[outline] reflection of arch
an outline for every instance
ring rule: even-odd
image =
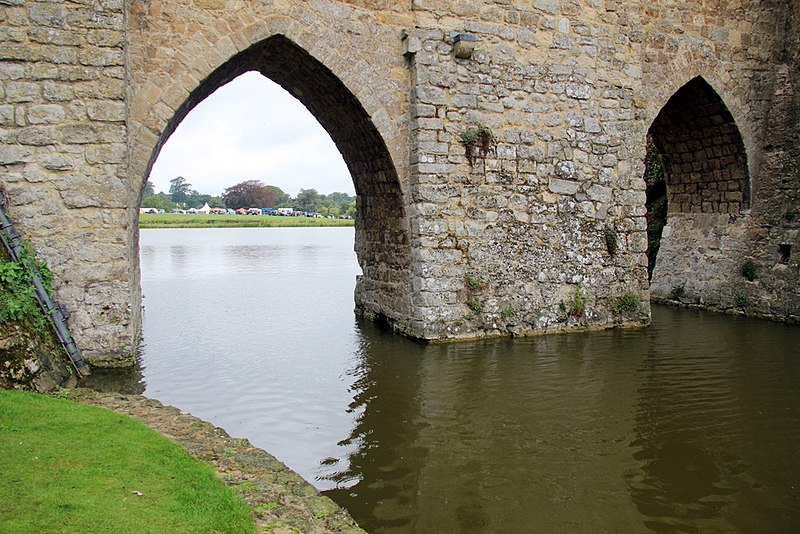
[[[651,125],[650,133],[662,160],[669,198],[669,212],[738,213],[750,207],[750,182],[746,153],[741,135],[733,117],[717,93],[702,77],[696,77],[676,92],[662,109]]]
[[[396,293],[408,287],[409,244],[400,181],[387,147],[371,118],[359,101],[334,73],[302,48],[282,35],[273,35],[236,54],[206,77],[176,109],[164,128],[149,158],[144,175],[148,174],[162,146],[189,112],[217,89],[245,72],[256,71],[276,82],[305,105],[328,133],[341,153],[353,179],[357,195],[356,250],[364,276],[360,283],[359,306],[374,314],[396,316],[403,315],[409,302],[406,295]]]

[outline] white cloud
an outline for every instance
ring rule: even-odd
[[[239,77],[216,91],[192,110],[165,144],[149,176],[156,190],[168,192],[170,179],[181,175],[200,193],[218,195],[226,188],[245,180],[256,179],[279,187],[293,196],[302,188],[314,188],[323,194],[337,191],[354,194],[354,187],[348,170],[330,137],[303,105],[278,85],[257,73],[251,72]]]

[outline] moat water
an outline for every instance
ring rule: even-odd
[[[145,394],[193,413],[272,453],[346,508],[368,532],[800,532],[800,328],[768,322],[655,306],[651,328],[437,345],[419,345],[354,317],[352,288],[359,270],[353,250],[353,228],[277,229],[142,230],[141,257],[145,312],[141,364]]]

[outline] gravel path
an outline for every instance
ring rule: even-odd
[[[248,440],[232,438],[223,430],[178,409],[139,395],[126,395],[115,393],[102,393],[87,389],[64,390],[59,394],[75,401],[101,407],[134,417],[181,446],[194,457],[211,465],[225,484],[233,489],[250,507],[259,531],[278,534],[301,533],[364,533],[344,510],[267,452],[252,446]]]

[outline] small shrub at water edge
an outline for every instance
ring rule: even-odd
[[[685,284],[683,283],[673,287],[669,295],[671,300],[680,300],[684,296],[685,292]]]
[[[749,299],[747,295],[743,293],[737,293],[735,296],[735,303],[737,308],[744,310],[749,304]]]
[[[620,297],[611,300],[609,308],[611,312],[617,315],[621,315],[638,311],[640,305],[638,296],[631,291],[628,291]]]
[[[567,302],[568,314],[575,317],[582,317],[585,312],[586,303],[588,298],[581,284],[579,284],[569,298]]]

